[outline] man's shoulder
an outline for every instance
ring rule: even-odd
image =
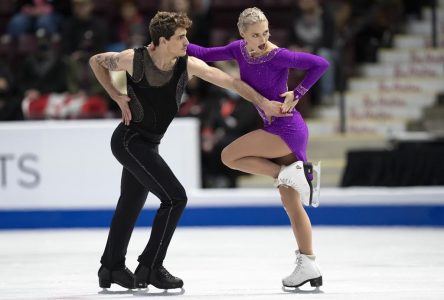
[[[137,50],[136,52],[136,48],[134,49],[128,49],[124,50],[119,53],[119,56],[122,61],[131,62],[132,62],[135,57],[138,56],[139,56],[143,57],[143,53],[141,50]]]
[[[186,55],[186,59],[184,56],[183,62],[184,61],[187,67],[195,67],[200,65],[203,61],[193,56],[190,56]],[[181,58],[182,60],[182,57]]]

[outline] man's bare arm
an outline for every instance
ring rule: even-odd
[[[274,101],[270,101],[257,92],[250,86],[241,80],[233,77],[218,69],[207,65],[206,63],[199,59],[194,57],[188,57],[188,71],[189,77],[196,76],[204,80],[224,88],[232,90],[236,92],[244,98],[261,108],[269,116],[291,116],[291,114],[283,114],[281,111],[281,103]]]
[[[132,67],[134,51],[130,49],[119,53],[117,52],[112,52],[102,53],[95,55],[90,58],[89,63],[97,79],[112,99],[117,102],[122,112],[122,118],[124,123],[128,125],[131,119],[131,113],[127,102],[131,99],[126,95],[122,95],[113,84],[111,78],[110,71],[125,71],[132,74]]]
[[[129,49],[122,52],[109,52],[97,54],[91,57],[89,61],[91,67],[96,77],[101,84],[110,96],[114,99],[115,96],[120,94],[116,88],[113,85],[111,80],[110,71],[126,71],[132,74],[132,66],[133,50]]]

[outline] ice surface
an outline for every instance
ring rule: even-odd
[[[295,242],[289,227],[274,227],[192,228],[177,228],[164,264],[170,272],[184,280],[185,293],[168,294],[168,299],[226,299],[230,300],[325,299],[444,299],[444,229],[432,228],[354,227],[314,227],[314,246],[323,275],[324,286],[318,291],[307,285],[294,292],[283,292],[280,279],[292,272],[294,260]],[[153,299],[164,299],[164,292],[151,287],[148,292],[142,291],[128,293],[124,288],[113,287],[105,295],[98,286],[97,273],[100,257],[107,238],[107,230],[99,229],[84,230],[48,230],[0,231],[0,299],[139,299],[144,296]],[[134,233],[128,250],[127,265],[133,271],[137,265],[136,259],[146,244],[150,228],[137,228]]]

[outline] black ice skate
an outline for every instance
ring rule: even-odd
[[[179,278],[172,275],[162,266],[156,267],[150,270],[149,268],[141,264],[140,263],[135,272],[136,284],[137,288],[146,288],[150,284],[159,289],[174,289],[183,287],[183,281]]]
[[[113,270],[109,270],[103,266],[101,266],[98,272],[99,282],[99,286],[102,288],[109,288],[112,282],[126,288],[131,289],[136,289],[135,281],[135,277],[133,273],[129,269],[125,267],[123,269]]]

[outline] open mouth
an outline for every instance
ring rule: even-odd
[[[262,44],[257,47],[261,50],[264,50],[266,46],[266,44]]]

